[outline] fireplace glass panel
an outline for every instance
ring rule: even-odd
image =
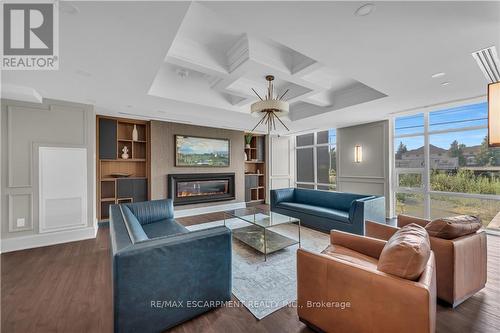
[[[179,198],[197,196],[201,196],[216,195],[225,194],[229,193],[229,180],[202,180],[200,181],[183,181],[177,182],[176,196]]]

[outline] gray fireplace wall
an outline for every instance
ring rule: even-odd
[[[176,206],[176,210],[179,210],[240,202],[244,202],[244,132],[240,131],[207,127],[168,122],[156,121],[151,121],[151,196],[153,200],[167,198],[168,193],[167,180],[168,174],[175,173],[224,173],[235,172],[235,200],[224,201],[189,205]],[[230,139],[230,167],[175,167],[175,135],[189,135],[201,137],[216,138]]]

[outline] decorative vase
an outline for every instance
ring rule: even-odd
[[[133,130],[132,133],[132,140],[134,141],[138,141],[138,133],[136,125],[134,124]]]
[[[247,153],[245,151],[244,156],[246,162],[248,159]]]
[[[250,149],[251,148],[250,144],[246,144],[245,147],[245,149]]]
[[[129,158],[128,151],[128,147],[126,146],[124,146],[122,150],[122,156],[121,154],[122,159],[127,159]]]

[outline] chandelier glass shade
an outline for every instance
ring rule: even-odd
[[[252,133],[259,125],[264,125],[267,127],[267,131],[269,134],[272,130],[276,130],[276,124],[279,123],[287,130],[289,130],[280,118],[286,117],[289,112],[289,103],[283,100],[283,97],[287,94],[288,90],[287,90],[278,97],[278,96],[274,94],[274,88],[273,84],[274,76],[270,75],[266,76],[268,83],[267,93],[263,99],[254,89],[252,89],[259,99],[259,100],[251,105],[251,114],[256,117],[261,117],[260,121],[255,126],[252,130]]]

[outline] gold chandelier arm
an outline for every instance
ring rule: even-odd
[[[251,87],[252,90],[257,96],[262,102],[263,100],[260,96],[253,87],[252,89]]]
[[[278,99],[278,100],[282,100],[283,97],[288,93],[289,89],[287,89]]]
[[[251,131],[252,132],[261,124],[263,123],[265,119],[267,114],[265,115],[261,118],[261,119]]]
[[[289,129],[279,117],[277,117],[277,118],[282,125],[288,130],[286,131],[291,131]]]

